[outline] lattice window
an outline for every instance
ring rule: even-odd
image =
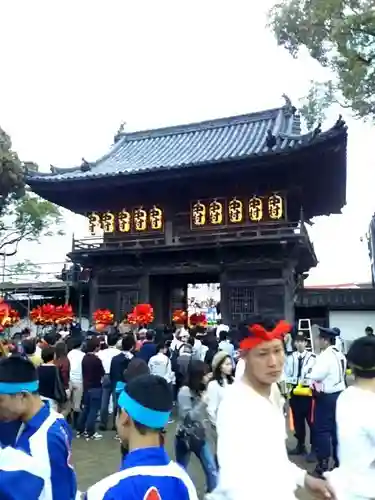
[[[121,292],[120,303],[120,315],[122,316],[127,313],[131,312],[133,310],[134,306],[138,304],[138,291],[134,290],[134,291]]]
[[[254,314],[255,310],[254,291],[254,287],[242,286],[233,286],[229,288],[229,295],[230,315],[233,323],[237,324],[238,323],[249,320]]]

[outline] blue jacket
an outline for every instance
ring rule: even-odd
[[[152,356],[156,355],[157,351],[157,346],[153,342],[145,341],[137,354],[137,357],[142,359],[147,363],[148,363]]]
[[[129,453],[125,458],[120,471],[104,479],[93,486],[86,493],[85,500],[159,500],[198,500],[196,489],[188,475],[178,464],[170,460],[163,447],[138,449]]]
[[[16,441],[17,434],[21,425],[21,422],[17,420],[18,421],[4,422],[0,422],[0,447],[13,446]]]
[[[16,442],[16,448],[22,450],[33,457],[37,458],[39,462],[45,462],[48,466],[50,470],[50,475],[46,480],[45,488],[48,492],[49,487],[52,492],[52,500],[75,500],[77,491],[77,482],[75,472],[71,464],[71,448],[72,434],[69,425],[63,417],[45,405],[41,410],[24,425],[22,432]]]
[[[46,500],[50,498],[43,495],[46,473],[42,465],[38,461],[21,451],[11,447],[7,447],[0,450],[0,498],[5,500],[37,500],[42,498]]]

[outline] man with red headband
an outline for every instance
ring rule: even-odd
[[[335,498],[325,481],[314,478],[288,460],[286,446],[285,418],[273,398],[271,389],[280,378],[284,367],[284,351],[283,338],[285,334],[291,331],[291,327],[286,321],[281,321],[276,324],[259,320],[249,327],[240,342],[241,355],[245,362],[245,370],[242,378],[228,388],[219,408],[217,421],[218,441],[218,458],[220,470],[219,486],[206,500],[248,500],[252,498],[290,500],[295,499],[295,490],[299,487],[304,487],[322,498]]]

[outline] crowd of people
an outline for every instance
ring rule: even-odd
[[[73,466],[71,446],[73,437],[91,442],[102,439],[107,430],[115,430],[119,446],[120,471],[92,486],[85,494],[87,500],[117,500],[198,499],[196,490],[186,471],[192,453],[196,456],[204,472],[208,500],[244,500],[252,497],[288,500],[294,498],[296,487],[305,487],[322,498],[353,499],[370,499],[375,497],[375,426],[369,416],[375,407],[375,336],[368,334],[353,343],[346,358],[335,346],[338,329],[321,328],[319,340],[321,353],[317,355],[307,350],[307,338],[301,333],[292,336],[293,351],[290,351],[290,325],[283,321],[273,324],[260,319],[252,325],[241,325],[235,332],[221,324],[214,328],[177,326],[173,329],[109,329],[105,332],[51,331],[41,339],[31,338],[28,331],[15,341],[1,344],[0,358],[0,498],[18,500],[25,497],[26,484],[28,499],[69,500],[80,498]],[[175,462],[170,460],[164,449],[167,425],[176,419],[174,440]],[[288,451],[285,445],[285,415],[289,410],[297,445]],[[317,464],[311,476],[288,459],[296,455]],[[347,359],[355,377],[354,385],[346,389],[346,367]]]

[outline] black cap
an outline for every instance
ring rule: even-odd
[[[319,325],[319,336],[320,336],[324,338],[335,338],[339,336],[340,334],[340,330],[337,328],[336,327],[332,328],[328,328],[320,327]]]
[[[295,341],[305,341],[306,343],[307,339],[306,337],[302,332],[298,332],[295,337]]]

